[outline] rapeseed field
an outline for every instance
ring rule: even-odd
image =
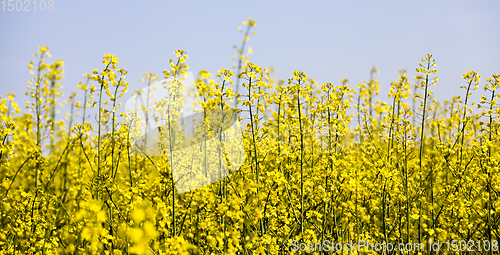
[[[497,254],[500,237],[500,175],[499,90],[500,75],[496,74],[486,78],[471,70],[463,75],[462,95],[439,103],[433,96],[432,89],[439,85],[436,61],[430,53],[414,61],[418,75],[414,83],[403,68],[390,85],[389,102],[376,101],[381,85],[373,78],[363,84],[353,85],[348,80],[319,84],[304,72],[294,71],[287,80],[274,80],[271,70],[249,62],[247,41],[256,22],[248,19],[245,23],[243,45],[237,49],[236,64],[233,70],[223,69],[215,75],[203,70],[196,73],[194,94],[199,100],[191,102],[182,95],[189,69],[187,52],[177,49],[162,75],[147,72],[142,81],[146,86],[156,84],[159,90],[128,91],[127,72],[116,56],[104,55],[101,65],[87,74],[75,93],[68,96],[61,93],[64,64],[60,59],[52,62],[48,47],[40,47],[28,67],[33,77],[25,91],[31,97],[22,113],[13,93],[0,97],[0,193],[1,197],[0,254],[301,254],[307,252],[318,254],[432,254],[430,244],[440,241],[444,253],[448,240],[449,254],[464,254],[464,241],[471,254]],[[307,245],[292,245],[294,239],[299,244],[366,242],[377,243],[423,243],[425,250],[419,251],[332,250],[328,251],[304,250]],[[149,93],[169,96],[143,108],[126,109],[124,102],[130,98],[154,98]],[[196,104],[196,112],[188,116],[183,112],[187,103]],[[151,123],[158,123],[151,130],[156,137],[147,136],[143,128]],[[63,104],[70,110],[64,119],[58,117]],[[472,94],[481,95],[481,100],[473,103]],[[192,130],[185,132],[189,116]],[[457,249],[452,250],[452,240],[456,240]]]

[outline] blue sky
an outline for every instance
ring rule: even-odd
[[[128,69],[127,79],[132,91],[143,86],[139,80],[147,72],[154,72],[161,76],[163,70],[169,68],[168,58],[175,57],[173,50],[185,49],[189,56],[187,63],[193,72],[205,69],[213,73],[223,68],[230,69],[235,62],[231,56],[237,52],[232,47],[240,44],[244,35],[236,30],[249,18],[256,20],[257,36],[251,36],[248,44],[253,50],[250,60],[260,66],[276,68],[275,78],[291,78],[293,70],[302,70],[320,83],[331,82],[338,85],[343,77],[349,79],[352,87],[369,78],[369,70],[375,64],[381,74],[377,76],[381,89],[381,99],[385,99],[392,80],[397,80],[400,68],[407,68],[412,78],[420,60],[428,52],[436,58],[439,80],[437,86],[432,89],[439,100],[466,93],[458,87],[465,82],[460,76],[469,70],[475,70],[482,76],[481,87],[492,73],[500,73],[500,28],[500,1],[274,1],[70,1],[54,0],[54,11],[0,11],[0,94],[15,92],[21,107],[29,98],[23,95],[30,77],[28,66],[39,46],[48,46],[52,56],[48,63],[60,58],[66,63],[63,84],[64,99],[68,98],[71,91],[78,91],[76,84],[84,80],[83,74],[102,67],[103,54],[114,54],[120,61],[119,66]]]

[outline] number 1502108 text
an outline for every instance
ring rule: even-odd
[[[4,0],[0,3],[2,3],[3,11],[53,11],[54,9],[54,1],[52,0],[36,0],[32,1],[26,0],[25,1],[19,0]]]

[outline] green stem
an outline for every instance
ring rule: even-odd
[[[424,85],[425,89],[424,96],[423,109],[420,138],[421,138],[420,144],[419,157],[419,164],[420,174],[419,178],[421,178],[423,169],[422,163],[423,165],[424,149],[425,139],[424,134],[425,128],[426,112],[426,108],[428,93],[428,78],[429,78],[427,73],[426,71],[425,83]],[[418,222],[418,242],[421,243],[421,217],[419,217]],[[427,71],[430,69],[431,61],[430,59],[427,59]],[[422,207],[422,201],[419,201],[419,209],[421,213]],[[422,183],[421,181],[420,179],[420,183]]]

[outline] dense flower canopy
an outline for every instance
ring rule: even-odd
[[[116,56],[104,55],[101,69],[85,75],[86,81],[78,85],[84,102],[77,101],[75,92],[64,102],[72,108],[66,119],[56,120],[63,96],[60,90],[64,64],[60,59],[48,65],[49,49],[41,46],[29,68],[33,76],[26,93],[33,99],[26,104],[28,111],[21,113],[12,93],[0,98],[0,191],[2,195],[0,233],[0,254],[300,254],[291,248],[292,239],[307,243],[323,243],[326,239],[341,243],[360,240],[375,243],[421,243],[428,248],[430,241],[464,240],[489,241],[488,249],[481,243],[484,252],[498,253],[500,234],[500,187],[498,118],[500,110],[497,104],[500,75],[495,74],[484,82],[474,70],[464,74],[463,97],[454,97],[449,101],[439,102],[432,97],[431,85],[439,86],[435,59],[428,53],[417,67],[417,83],[411,84],[405,69],[390,85],[389,102],[374,102],[380,86],[373,76],[378,69],[371,69],[372,79],[353,87],[346,78],[337,85],[326,83],[321,85],[301,71],[295,71],[287,82],[272,78],[272,70],[250,63],[244,49],[255,21],[249,20],[243,24],[247,27],[235,70],[223,69],[215,77],[202,69],[195,80],[201,119],[192,131],[200,156],[177,155],[173,158],[174,146],[187,140],[182,131],[183,105],[186,101],[179,93],[183,86],[181,82],[165,84],[161,89],[176,100],[160,100],[156,105],[166,116],[145,121],[166,121],[159,129],[158,148],[160,155],[143,154],[134,139],[142,134],[137,120],[140,109],[125,111],[117,99],[142,92],[128,93],[127,70],[120,67]],[[222,115],[209,115],[212,109],[228,110],[239,114],[243,151],[233,150],[228,146],[209,146],[208,139],[218,139],[221,145],[228,137],[221,125],[213,125]],[[186,51],[177,50],[164,79],[175,79],[188,71]],[[470,96],[483,83],[485,92],[480,102],[470,102]],[[142,81],[148,86],[158,81],[157,74],[147,73]],[[192,189],[180,192],[180,179],[185,177]],[[235,158],[245,159],[237,167],[229,161]],[[89,111],[96,111],[96,119],[89,118]],[[472,111],[472,105],[480,110],[476,113]],[[174,153],[192,153],[186,150]]]

